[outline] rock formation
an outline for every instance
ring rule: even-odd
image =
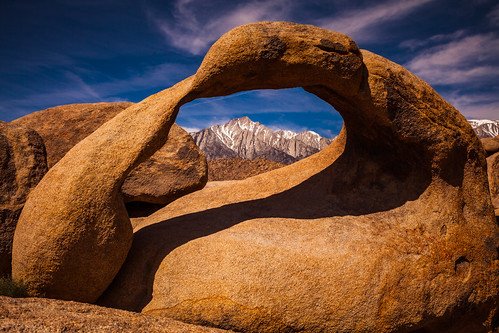
[[[171,332],[194,333],[222,333],[226,331],[182,323],[171,319],[154,317],[81,303],[35,298],[27,298],[23,299],[4,297],[0,296],[0,332],[20,333],[31,332],[43,333],[64,332],[95,332],[118,333],[127,332],[134,333],[138,332],[157,333]]]
[[[0,277],[5,275],[10,277],[11,271],[11,261],[12,243],[15,229],[18,219],[27,197],[32,188],[34,188],[47,171],[47,165],[45,149],[42,139],[34,130],[28,129],[21,126],[0,122]]]
[[[156,204],[166,204],[183,195],[202,188],[207,182],[207,167],[205,158],[188,133],[175,124],[170,131],[168,142],[152,156],[134,169],[125,180],[122,186],[122,192],[127,202],[144,202]],[[35,129],[43,138],[46,145],[49,167],[54,165],[75,145],[122,111],[134,104],[127,102],[116,102],[112,103],[96,103],[74,104],[59,106],[35,112],[12,122]]]
[[[482,138],[481,141],[483,147],[485,151],[487,156],[493,155],[494,154],[499,151],[499,136],[495,136],[497,137]]]
[[[490,194],[491,198],[495,211],[495,215],[499,218],[499,152],[496,153],[488,157],[487,158],[487,166],[489,185]]]
[[[37,131],[42,137],[46,146],[47,154],[47,160],[49,168],[53,166],[75,145],[97,129],[104,123],[117,115],[117,114],[133,104],[129,102],[117,102],[113,103],[93,103],[71,104],[53,107],[35,112],[14,120],[11,123],[31,128]]]
[[[17,226],[13,250],[13,276],[27,283],[32,292],[45,296],[93,302],[104,291],[120,268],[120,272],[98,302],[107,305],[135,309],[188,322],[247,332],[388,332],[418,330],[427,332],[492,330],[495,323],[498,231],[487,189],[486,161],[481,144],[464,117],[439,96],[430,86],[400,66],[367,51],[360,51],[348,36],[311,26],[280,22],[263,22],[238,27],[225,34],[212,46],[195,75],[124,110],[70,150],[60,162],[49,171],[29,197]],[[132,232],[118,188],[131,169],[163,145],[180,106],[194,99],[230,94],[245,90],[301,87],[333,105],[345,119],[345,128],[329,148],[296,163],[249,179],[224,183],[182,197],[140,223],[135,230],[133,245],[128,254]]]
[[[332,142],[332,139],[327,139],[312,131],[305,131],[298,133],[290,131],[280,130],[274,130],[259,123],[253,121],[247,117],[233,119],[226,123],[221,125],[214,125],[195,133],[191,133],[196,143],[205,153],[209,160],[223,158],[238,157],[251,160],[259,158],[286,164],[290,164],[313,154],[324,148]]]

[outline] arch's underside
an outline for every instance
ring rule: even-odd
[[[491,325],[497,294],[498,232],[488,194],[484,155],[480,144],[464,117],[441,97],[430,86],[400,66],[367,51],[360,51],[352,40],[345,35],[310,26],[281,22],[262,22],[239,27],[225,34],[213,45],[195,75],[128,108],[73,148],[43,179],[27,201],[16,230],[13,252],[13,277],[25,281],[36,295],[93,302],[171,317],[190,322],[249,332],[411,331],[420,328],[438,331],[475,331]],[[198,98],[225,95],[249,89],[276,89],[300,86],[323,99],[341,113],[346,124],[337,140],[325,150],[293,165],[251,178],[212,186],[179,199],[135,226],[132,245],[132,230],[118,190],[130,170],[162,145],[181,105]]]

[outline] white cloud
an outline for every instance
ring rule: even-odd
[[[175,4],[174,23],[160,18],[155,15],[151,9],[148,13],[148,16],[172,45],[178,48],[189,52],[193,54],[200,54],[208,48],[210,44],[220,37],[221,35],[234,27],[247,23],[265,20],[288,20],[292,4],[284,0],[253,0],[237,6],[228,10],[223,10],[211,15],[209,19],[201,19],[209,16],[195,8],[201,6],[200,0],[177,0]]]
[[[441,85],[451,85],[478,82],[483,83],[492,79],[496,79],[499,74],[499,65],[496,58],[499,53],[499,38],[495,35],[490,33],[473,35],[462,38],[459,35],[449,42],[428,48],[419,53],[410,61],[405,65],[413,72],[432,84]]]
[[[242,24],[267,20],[295,20],[296,14],[299,10],[303,13],[307,11],[307,5],[299,2],[293,2],[282,0],[252,0],[232,7],[224,6],[207,5],[200,0],[176,0],[174,7],[173,21],[159,17],[151,8],[146,14],[172,46],[197,55],[205,52],[212,42],[231,29]],[[401,19],[422,6],[435,0],[389,0],[373,6],[338,12],[334,16],[320,19],[305,19],[303,23],[311,23],[329,29],[338,31],[352,36],[355,40],[362,41],[373,38],[379,33],[378,28],[387,22]],[[208,14],[202,9],[214,11]]]
[[[435,0],[401,0],[393,1],[383,2],[376,5],[339,13],[332,17],[318,20],[315,23],[325,28],[344,33],[352,37],[357,41],[365,41],[373,38],[378,33],[376,28],[387,22],[401,19],[422,6]]]

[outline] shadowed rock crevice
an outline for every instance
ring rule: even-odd
[[[34,130],[13,124],[0,122],[0,276],[11,276],[12,243],[17,222],[23,208],[26,199],[31,189],[36,186],[47,170],[47,165],[45,147],[42,139]]]

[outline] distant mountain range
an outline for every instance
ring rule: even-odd
[[[317,152],[331,143],[333,139],[325,138],[312,131],[304,131],[298,133],[286,130],[274,130],[259,123],[253,121],[247,117],[233,119],[226,123],[221,125],[215,125],[197,132],[191,134],[198,146],[204,151],[207,156],[208,160],[231,157],[238,157],[253,160],[257,158],[261,158],[286,164],[289,164],[313,154]]]
[[[484,120],[468,120],[472,127],[475,131],[478,137],[483,138],[490,137],[494,137],[499,135],[499,120],[488,120],[482,119]]]
[[[252,121],[248,116],[231,120],[225,124],[215,125],[197,132],[190,133],[196,143],[205,153],[209,161],[222,158],[264,159],[285,164],[289,164],[313,154],[330,144],[334,138],[325,138],[312,131],[295,132],[287,130],[274,130],[258,122]],[[499,135],[499,120],[468,120],[472,127],[480,138],[491,137]]]

